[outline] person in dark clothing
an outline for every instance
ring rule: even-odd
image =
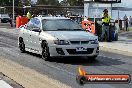
[[[12,14],[8,15],[10,16],[10,18],[9,22],[11,27],[13,27],[13,21]]]
[[[126,20],[126,31],[128,31],[128,17]]]

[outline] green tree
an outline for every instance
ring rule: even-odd
[[[57,0],[48,0],[48,4],[51,5],[59,5],[59,1]]]
[[[46,0],[37,0],[37,4],[42,5],[43,5],[47,4]]]
[[[79,6],[83,6],[84,4],[84,0],[77,0],[77,5]]]
[[[67,0],[67,1],[70,5],[71,6],[75,6],[76,4],[76,0]]]
[[[59,5],[59,1],[57,0],[38,0],[37,3],[39,5]]]
[[[64,0],[59,3],[63,6],[69,6],[69,2],[68,4],[67,0]]]
[[[19,0],[19,6],[25,6],[23,5],[27,6],[30,5],[30,0]]]
[[[5,0],[0,0],[0,6],[12,6],[13,0]],[[18,6],[20,2],[20,0],[14,0],[16,2],[14,3],[16,7],[17,6]]]
[[[85,0],[64,0],[59,3],[64,6],[66,5],[75,6],[83,6],[83,1]]]

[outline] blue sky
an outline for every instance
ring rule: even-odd
[[[128,7],[132,8],[132,0],[122,0],[122,4],[124,4]]]

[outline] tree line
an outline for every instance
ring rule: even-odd
[[[83,1],[85,0],[64,0],[60,2],[57,0],[37,0],[37,2],[35,3],[32,2],[32,0],[14,0],[15,2],[15,6],[19,6],[28,5],[34,4],[41,5],[50,5],[63,6],[83,6]],[[0,0],[0,6],[12,6],[13,0]]]

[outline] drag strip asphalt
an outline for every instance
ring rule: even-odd
[[[124,74],[128,74],[132,75],[132,67],[131,69],[132,63],[132,57],[108,52],[100,51],[100,55],[98,56],[96,61],[92,62],[82,57],[78,57],[70,58],[72,57],[58,58],[53,58],[52,60],[48,61],[43,61],[45,60],[41,59],[41,56],[39,55],[27,52],[25,53],[20,53],[19,49],[17,45],[17,39],[18,35],[16,34],[15,36],[13,33],[0,31],[0,56],[1,56],[12,61],[17,63],[25,67],[27,67],[36,71],[41,74],[47,75],[48,77],[59,81],[74,88],[132,88],[132,84],[131,83],[129,84],[90,84],[82,86],[78,85],[76,82],[76,76],[78,73],[78,67],[80,66],[84,67],[84,68],[88,73],[93,74],[120,74],[120,73]]]

